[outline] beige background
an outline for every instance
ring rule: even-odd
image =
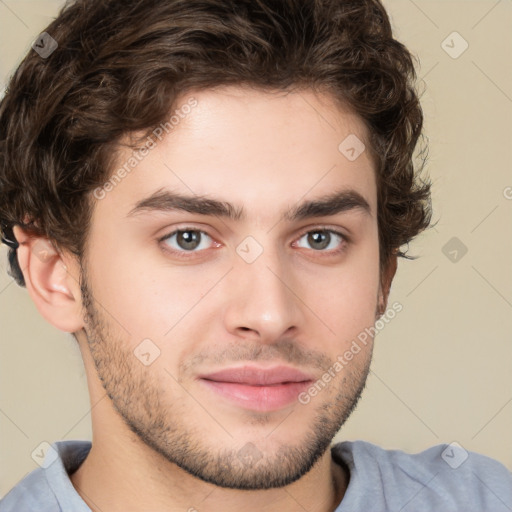
[[[411,244],[411,253],[421,257],[415,261],[401,260],[389,302],[400,301],[404,310],[377,335],[373,367],[361,403],[335,440],[365,439],[382,446],[416,452],[435,444],[458,441],[464,448],[489,455],[512,468],[512,198],[512,158],[512,66],[510,60],[512,45],[512,1],[386,0],[397,38],[406,44],[420,60],[419,75],[427,86],[422,100],[426,118],[425,129],[430,141],[429,172],[434,181],[434,218],[440,223]],[[6,273],[6,248],[2,246],[0,257],[0,495],[4,494],[24,475],[37,467],[30,455],[42,441],[66,439],[90,439],[90,413],[83,366],[71,335],[56,330],[39,315],[26,290],[18,287]],[[34,39],[57,13],[60,1],[0,0],[0,80],[2,87]],[[456,30],[470,46],[457,59],[447,55],[441,43]],[[454,263],[443,252],[444,245],[455,236],[468,248],[468,253]],[[446,44],[452,53],[461,49],[461,40],[451,35]]]

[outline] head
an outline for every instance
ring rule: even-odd
[[[414,84],[413,56],[393,36],[387,15],[379,0],[233,1],[78,0],[67,4],[46,31],[59,45],[46,59],[31,50],[14,73],[0,107],[0,218],[4,238],[16,242],[9,252],[10,274],[21,285],[27,287],[42,315],[60,330],[73,333],[83,353],[88,377],[106,390],[113,412],[145,446],[201,479],[226,487],[265,488],[285,485],[303,476],[323,453],[360,398],[369,369],[373,340],[369,341],[312,401],[256,410],[241,398],[236,405],[207,386],[201,376],[223,368],[255,363],[261,366],[288,365],[302,370],[314,381],[323,377],[357,337],[384,312],[398,257],[410,257],[400,249],[430,224],[430,183],[421,179],[413,154],[422,130],[422,113]]]

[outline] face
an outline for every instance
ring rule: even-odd
[[[362,331],[375,323],[379,294],[379,253],[374,169],[367,150],[354,159],[351,151],[343,153],[338,146],[349,136],[366,141],[365,128],[357,117],[335,107],[328,96],[318,96],[309,91],[274,94],[228,86],[183,96],[180,120],[123,178],[105,188],[93,214],[82,285],[85,332],[96,375],[110,398],[112,407],[144,444],[198,478],[226,488],[263,489],[287,485],[304,475],[326,450],[358,400],[368,375],[372,346],[371,338],[350,361],[335,365]],[[122,168],[133,153],[125,148],[119,155],[117,168]]]

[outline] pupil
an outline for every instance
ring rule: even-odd
[[[196,248],[199,244],[199,239],[200,237],[198,232],[192,231],[181,231],[178,233],[177,240],[178,244],[184,249],[192,249]]]

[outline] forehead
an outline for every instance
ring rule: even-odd
[[[323,196],[344,188],[355,190],[368,202],[373,213],[376,207],[376,186],[374,165],[368,150],[368,133],[362,120],[352,112],[340,108],[329,95],[315,93],[310,90],[291,92],[266,92],[245,87],[225,86],[213,89],[190,91],[178,98],[166,121],[151,134],[151,149],[135,162],[133,149],[121,147],[112,173],[124,168],[123,177],[115,180],[102,201],[96,206],[100,213],[125,216],[144,198],[162,189],[188,195],[198,195],[228,201],[238,209],[243,208],[245,220],[253,217],[269,222],[298,201]],[[144,138],[142,144],[150,142]]]

